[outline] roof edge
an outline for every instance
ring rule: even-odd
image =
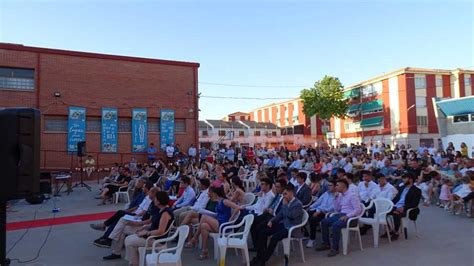
[[[119,55],[115,55],[98,53],[77,51],[48,48],[25,46],[20,44],[2,43],[0,41],[0,49],[19,51],[29,52],[50,54],[72,56],[103,59],[129,61],[134,62],[149,63],[169,65],[183,66],[190,67],[194,67],[198,68],[200,65],[200,63],[169,60],[139,57]]]

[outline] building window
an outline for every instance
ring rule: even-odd
[[[259,131],[255,131],[254,134],[254,136],[261,136],[261,132]]]
[[[415,89],[426,89],[426,78],[424,77],[415,77]]]
[[[175,132],[186,132],[186,123],[185,119],[175,119],[174,124],[175,122]]]
[[[207,130],[203,130],[202,132],[202,136],[208,136],[208,131]]]
[[[218,136],[226,136],[226,131],[224,130],[219,130],[218,132]]]
[[[416,117],[417,121],[417,126],[426,126],[428,125],[427,120],[427,116],[418,116]]]
[[[459,116],[454,116],[453,119],[453,123],[456,123],[469,122],[469,115],[457,115]]]
[[[377,93],[375,86],[374,87],[373,83],[362,88],[362,97],[365,98],[375,96]]]
[[[471,86],[471,78],[468,76],[464,76],[464,82],[465,86]]]
[[[99,117],[87,117],[86,124],[86,131],[89,132],[101,132],[101,118]]]
[[[245,136],[245,132],[243,131],[239,131],[239,137],[244,137]]]
[[[426,97],[416,97],[416,107],[426,107]]]
[[[132,131],[132,127],[131,118],[119,118],[118,121],[118,132],[130,132]]]
[[[32,69],[10,68],[0,67],[0,88],[5,89],[24,90],[29,91],[34,90],[34,85],[35,81],[34,76],[34,70]]]
[[[160,119],[154,118],[148,118],[147,121],[147,131],[150,132],[160,132]]]
[[[271,134],[274,138],[275,137],[277,136],[277,132],[276,131],[272,131]]]
[[[442,78],[436,78],[436,87],[442,87]]]
[[[68,118],[66,117],[52,116],[45,116],[44,119],[44,131],[53,132],[67,132],[68,130]]]

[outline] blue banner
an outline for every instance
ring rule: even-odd
[[[118,140],[118,114],[117,109],[113,108],[102,108],[102,123],[101,146],[101,152],[108,152],[113,153],[117,152]]]
[[[77,143],[81,141],[85,141],[86,123],[86,109],[81,107],[68,107],[68,133],[67,152],[77,152]]]
[[[173,110],[161,110],[160,117],[160,146],[162,150],[165,150],[167,145],[170,144],[174,144],[175,140],[174,132],[175,130],[175,111]]]
[[[145,152],[147,145],[147,109],[133,109],[132,114],[132,152]]]

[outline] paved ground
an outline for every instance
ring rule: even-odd
[[[312,249],[305,249],[306,264],[315,265],[348,265],[355,264],[367,266],[374,265],[382,265],[386,266],[397,265],[437,265],[470,266],[474,265],[474,219],[452,215],[438,208],[433,207],[423,208],[419,221],[420,238],[415,238],[411,227],[408,240],[399,240],[390,244],[385,240],[381,240],[379,248],[374,248],[371,233],[363,237],[364,252],[359,250],[356,239],[352,238],[348,255],[331,258],[327,258],[325,252],[316,252]],[[91,242],[100,235],[89,228],[89,222],[83,223],[61,225],[52,227],[50,236],[42,251],[39,259],[32,263],[22,265],[111,265],[124,266],[128,264],[123,260],[108,262],[101,261],[102,256],[109,254],[110,250],[96,247]],[[56,216],[65,216],[112,211],[117,209],[120,205],[97,206],[97,200],[93,199],[97,192],[90,192],[83,188],[78,188],[69,196],[62,196],[55,201],[51,200],[41,205],[30,205],[21,201],[12,204],[12,208],[15,212],[8,213],[8,222],[34,219],[35,213],[37,219],[53,217],[52,209],[55,203],[61,210]],[[24,260],[34,258],[50,227],[32,228],[8,255],[9,258],[17,258]],[[183,265],[216,265],[214,260],[201,261],[195,260],[199,253],[195,250],[185,250],[183,257]],[[23,235],[26,230],[7,232],[7,249],[11,248],[14,243]],[[227,253],[227,265],[242,265],[239,258],[232,251]],[[289,265],[303,265],[298,252],[294,251]],[[283,265],[283,260],[280,249],[280,256],[274,256],[268,265]],[[11,265],[20,265],[15,261]],[[98,191],[96,186],[93,191]]]

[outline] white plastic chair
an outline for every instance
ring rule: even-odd
[[[305,211],[304,211],[301,224],[296,225],[291,227],[288,231],[288,237],[282,240],[283,248],[285,257],[289,258],[290,257],[290,253],[291,241],[296,241],[299,243],[301,256],[303,262],[305,263],[304,249],[303,246],[304,235],[298,236],[294,236],[293,233],[296,229],[302,229],[307,223],[309,218],[309,214]]]
[[[347,220],[347,224],[346,228],[342,228],[341,231],[343,250],[343,255],[347,255],[347,252],[349,240],[349,232],[352,231],[357,233],[359,241],[359,243],[361,251],[363,251],[363,249],[360,231],[358,222],[354,222],[355,226],[351,226],[352,221],[357,221],[361,218],[365,211],[365,207],[361,202],[360,206],[361,205],[362,210],[360,214],[358,216],[350,218]]]
[[[159,239],[154,241],[152,247],[152,253],[147,255],[145,259],[147,266],[155,266],[163,264],[171,265],[169,264],[180,266],[182,265],[181,257],[185,241],[188,236],[189,232],[189,226],[180,226],[172,236],[164,239]],[[178,236],[178,242],[176,247],[169,248],[163,249],[157,252],[157,244],[161,243],[165,243],[172,240],[176,239]]]
[[[160,237],[167,236],[169,233],[174,227],[174,220],[173,222],[169,227],[167,231],[163,234],[159,236],[151,236],[146,239],[146,242],[144,247],[140,247],[138,248],[139,256],[139,266],[144,266],[145,264],[145,258],[148,252],[150,252],[154,243],[153,240]],[[162,241],[163,244],[164,242],[164,246],[160,248],[167,248],[166,244],[168,244],[166,242]],[[163,238],[166,239],[168,238]]]
[[[210,233],[209,236],[210,237],[213,239],[214,247],[214,259],[217,260],[218,260],[218,252],[219,252],[217,248],[218,244],[217,242],[218,238],[222,235],[225,227],[234,225],[240,215],[240,211],[236,211],[231,217],[229,221],[229,222],[222,223],[219,227],[219,232],[217,233]],[[200,248],[202,245],[200,242],[199,244]],[[201,243],[201,239],[200,237],[200,241]]]
[[[248,246],[247,241],[251,226],[254,220],[254,215],[246,215],[240,223],[236,225],[231,225],[227,226],[223,229],[222,233],[217,240],[217,245],[213,248],[218,251],[220,265],[225,265],[225,257],[227,248],[241,249],[243,253],[243,259],[247,266],[249,266],[250,262],[249,257]],[[244,231],[236,233],[232,233],[234,229],[237,229],[244,226]],[[230,233],[226,233],[227,230]]]
[[[371,209],[374,204],[375,206],[375,212],[373,218],[363,217],[359,219],[359,224],[364,224],[371,225],[373,230],[374,247],[378,247],[379,239],[379,235],[380,225],[384,226],[387,233],[389,242],[391,242],[389,231],[389,227],[387,221],[387,215],[392,209],[394,205],[392,201],[383,198],[379,198],[372,201],[371,202],[367,209]]]
[[[401,225],[400,228],[401,232],[399,232],[404,234],[404,238],[407,239],[408,237],[407,231],[408,227],[409,221],[412,221],[414,226],[415,231],[415,235],[417,238],[419,237],[417,227],[416,220],[413,220],[409,219],[410,215],[411,212],[416,210],[418,207],[416,208],[411,208],[407,210],[407,212],[406,217],[402,217],[401,221]]]
[[[248,176],[246,176],[242,181],[246,192],[250,192],[254,190],[256,188],[257,184],[256,178],[258,171],[259,170],[255,170],[246,175]]]
[[[246,207],[252,205],[256,197],[254,193],[248,192],[244,194],[243,201],[241,204],[242,207]]]
[[[115,204],[118,204],[119,202],[120,196],[125,196],[126,202],[126,203],[130,203],[130,193],[129,195],[130,186],[125,186],[127,187],[120,187],[118,191],[114,193],[115,200]]]

